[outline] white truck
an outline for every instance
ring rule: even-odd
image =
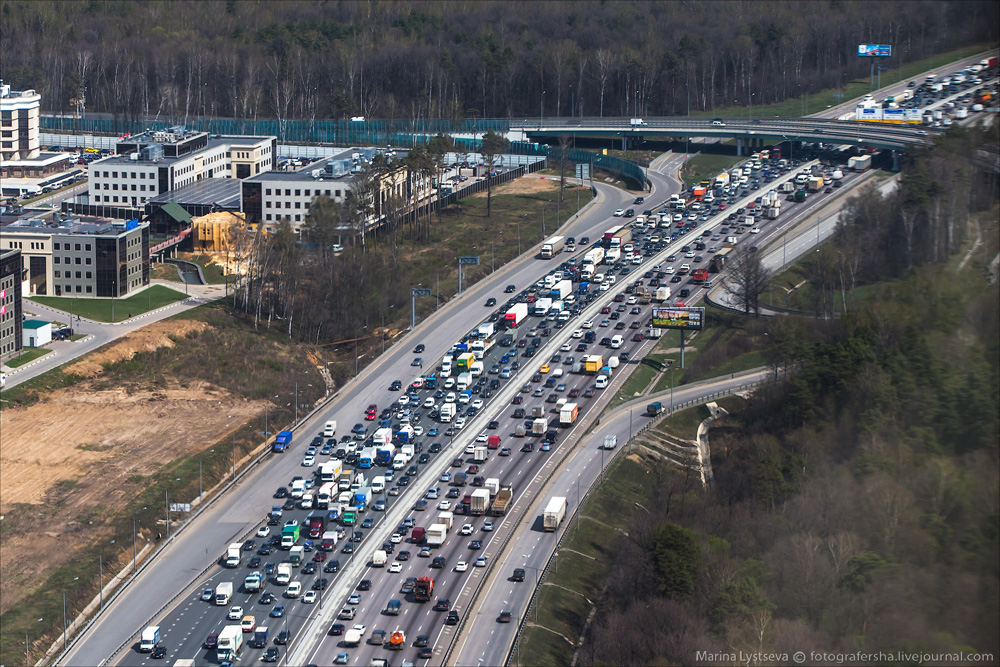
[[[383,550],[379,549],[374,552],[372,560],[372,567],[384,567],[388,559],[387,552]]]
[[[440,409],[439,414],[439,421],[442,423],[450,423],[456,414],[457,408],[456,403],[444,403]]]
[[[668,286],[661,286],[656,288],[654,299],[658,302],[663,303],[668,301],[671,297],[672,289]]]
[[[426,531],[426,546],[433,547],[441,546],[445,541],[447,534],[447,526],[440,524],[434,524]]]
[[[552,298],[544,297],[536,300],[536,301],[533,305],[533,315],[544,317],[548,313],[549,309],[552,305]]]
[[[218,636],[217,651],[217,659],[221,662],[228,661],[232,662],[239,653],[243,644],[243,631],[240,625],[227,625]]]
[[[160,639],[160,626],[149,626],[142,630],[139,650],[142,652],[152,652]]]
[[[482,488],[474,491],[471,495],[470,514],[474,516],[483,516],[489,509],[491,494],[488,489]]]
[[[549,297],[555,299],[563,299],[573,292],[572,280],[564,279],[557,282],[550,290]]]
[[[549,501],[543,512],[543,526],[545,531],[551,532],[557,530],[559,526],[565,517],[567,505],[567,501],[565,497],[552,497]]]
[[[292,572],[291,564],[286,562],[287,563],[280,563],[277,567],[277,572],[275,582],[278,585],[287,585],[291,579],[291,570]]]
[[[500,489],[500,482],[499,478],[487,478],[484,486],[489,492],[492,498],[496,496]]]
[[[449,530],[453,527],[454,523],[454,513],[450,511],[443,511],[439,513],[437,518],[436,523],[445,525]]]
[[[324,429],[323,437],[327,438],[331,438],[335,436],[337,428],[337,422],[334,420],[326,422]]]
[[[256,592],[260,590],[262,585],[263,579],[262,573],[259,571],[249,573],[245,578],[244,585],[245,592]]]
[[[216,588],[214,601],[216,605],[221,606],[228,605],[232,598],[234,587],[232,582],[220,582]]]
[[[239,566],[242,555],[242,545],[239,543],[233,543],[228,546],[225,561],[225,567],[230,568],[235,568]]]
[[[360,630],[350,629],[345,632],[344,639],[344,647],[356,647],[360,645],[362,638],[362,634]]]
[[[539,436],[544,436],[548,427],[548,420],[544,417],[540,417],[532,420],[532,430],[531,428],[532,435]]]
[[[609,435],[605,437],[603,449],[608,450],[615,449],[617,442],[617,435]]]
[[[550,259],[560,252],[561,252],[565,244],[565,238],[561,236],[554,236],[543,241],[540,254],[541,258],[546,259]]]
[[[849,158],[848,164],[848,168],[854,171],[863,171],[871,167],[871,155],[863,155],[861,156],[853,156]]]

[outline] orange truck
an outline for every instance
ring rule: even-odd
[[[395,630],[390,636],[388,645],[388,649],[393,650],[402,650],[406,646],[405,634],[400,630]]]

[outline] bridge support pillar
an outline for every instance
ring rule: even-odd
[[[737,156],[742,156],[743,154],[743,139],[737,138]]]
[[[892,159],[892,171],[898,172],[900,168],[899,159],[899,152],[895,150],[891,151]]]

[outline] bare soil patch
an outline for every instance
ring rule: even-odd
[[[51,570],[69,562],[96,539],[108,519],[120,513],[142,488],[147,477],[164,465],[198,450],[205,443],[220,440],[263,410],[264,401],[249,401],[203,381],[170,382],[155,388],[118,386],[102,390],[95,385],[101,380],[86,380],[71,387],[53,392],[32,406],[4,409],[0,417],[0,511],[4,514],[0,563],[0,614],[30,594]],[[94,377],[102,373],[104,364],[133,358],[136,353],[174,345],[168,334],[179,335],[209,327],[203,322],[181,320],[160,323],[132,333],[109,348],[77,362],[70,371]]]
[[[493,195],[507,195],[530,194],[558,189],[559,185],[558,177],[522,177],[509,182],[493,189]],[[488,194],[484,191],[473,196],[485,198]],[[566,187],[570,187],[568,183]]]

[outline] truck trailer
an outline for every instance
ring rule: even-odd
[[[561,252],[565,244],[565,238],[561,236],[553,236],[542,242],[540,256],[544,259],[550,259],[560,252]]]
[[[507,329],[515,328],[521,324],[528,315],[528,304],[521,302],[515,304],[504,314],[504,324]]]
[[[565,427],[573,424],[576,420],[578,416],[579,410],[578,404],[574,402],[575,403],[565,403],[560,410],[559,421],[560,419],[560,425]]]
[[[240,625],[228,625],[219,633],[217,648],[217,659],[221,662],[227,661],[232,662],[240,652],[243,644],[243,632]]]
[[[490,509],[490,514],[493,516],[504,516],[512,499],[512,486],[508,485],[503,485],[498,491]]]
[[[484,488],[473,491],[471,495],[470,514],[474,516],[481,516],[485,515],[489,508],[490,502],[490,491]]]
[[[160,639],[160,626],[149,626],[142,630],[139,650],[142,652],[152,652]]]
[[[565,497],[552,497],[549,501],[543,512],[543,526],[545,531],[551,532],[557,530],[559,526],[565,517],[567,505],[567,501]]]
[[[231,543],[228,547],[224,563],[226,568],[235,568],[239,566],[242,555],[242,545],[239,543]]]

